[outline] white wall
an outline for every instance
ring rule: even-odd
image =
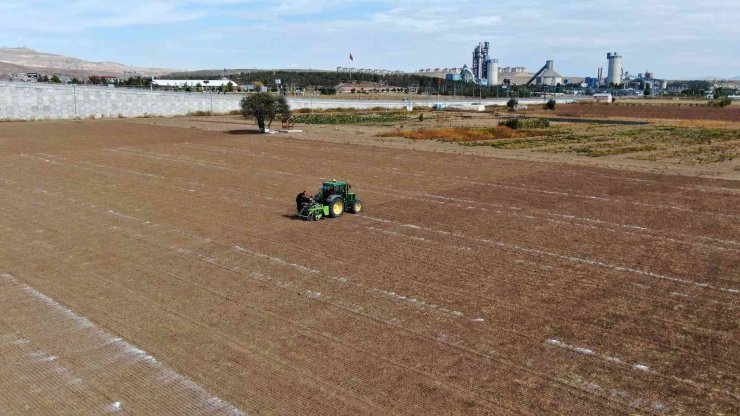
[[[224,113],[238,109],[241,96],[233,94],[191,93],[182,93],[86,86],[17,83],[0,83],[0,119],[20,120],[62,119],[115,117],[164,116],[183,115],[198,111],[212,111],[216,113]]]
[[[118,88],[10,82],[0,82],[0,120],[39,120],[50,119],[103,118],[186,115],[197,111],[219,113],[226,113],[237,110],[243,94],[231,94],[168,92]],[[401,100],[372,100],[289,98],[288,101],[292,109],[308,109],[348,108],[367,109],[378,107],[393,109],[404,109],[408,103]],[[412,106],[432,106],[437,102],[432,99],[412,99]],[[485,105],[505,105],[507,98],[482,100]],[[446,100],[441,102],[448,106],[461,105],[470,105],[472,101]],[[519,99],[520,104],[541,103],[542,99]],[[572,99],[558,99],[557,102],[572,102]]]

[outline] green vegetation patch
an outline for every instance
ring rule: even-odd
[[[532,118],[512,118],[499,122],[499,126],[505,126],[514,129],[535,129],[546,128],[550,125],[548,119]]]
[[[382,113],[378,114],[299,114],[293,116],[293,121],[297,123],[310,124],[348,124],[377,123],[403,121],[408,120],[408,115],[403,113]]]

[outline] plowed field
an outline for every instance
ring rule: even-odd
[[[243,135],[113,120],[76,122],[4,123],[0,132],[0,414],[348,414],[492,414],[499,415],[740,414],[739,293],[740,285],[740,182],[630,172],[564,164],[543,163],[328,142],[281,136]],[[296,192],[312,192],[327,178],[347,178],[364,201],[364,213],[306,223],[294,218]]]
[[[565,104],[556,106],[555,114],[568,117],[619,117],[646,119],[702,120],[713,120],[735,122],[740,121],[740,106],[734,105],[727,107],[718,107],[698,106],[694,107],[662,104],[635,105],[631,106],[620,103],[620,105],[574,104]]]

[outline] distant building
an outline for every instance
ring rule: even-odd
[[[544,85],[555,86],[559,84],[563,85],[563,79],[561,75],[557,73],[554,69],[554,64],[552,60],[548,60],[546,63],[525,85],[530,85],[534,82],[535,85]]]
[[[219,88],[223,86],[228,86],[229,82],[234,88],[238,88],[238,84],[228,79],[210,80],[186,80],[164,79],[154,79],[152,82],[153,85],[162,87],[179,88],[190,86],[191,87],[197,86],[198,84],[204,88],[208,89]]]
[[[404,71],[397,70],[375,69],[358,68],[346,67],[337,67],[337,72],[352,73],[366,73],[384,75],[398,74],[402,74]]]
[[[608,72],[606,81],[607,85],[612,85],[610,84],[618,85],[622,83],[623,74],[622,63],[622,56],[615,52],[607,53],[608,65]]]
[[[598,78],[590,77],[586,77],[584,81],[584,82],[588,88],[596,89],[599,88],[600,84],[600,80]]]
[[[611,93],[598,93],[593,96],[595,102],[602,103],[612,103],[613,101],[613,97]]]
[[[385,84],[373,82],[366,82],[354,81],[356,82],[341,83],[335,87],[338,93],[357,93],[377,91],[378,92],[387,92],[393,89],[397,89],[401,87],[395,87],[389,86]]]
[[[10,74],[9,79],[10,81],[23,82],[36,82],[38,81],[38,77],[32,77],[30,76],[26,73],[12,73],[14,74]]]
[[[489,42],[480,42],[475,48],[473,52],[471,71],[477,80],[486,78],[490,44]]]

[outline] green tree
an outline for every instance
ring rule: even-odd
[[[649,83],[646,83],[645,86],[643,93],[645,96],[649,96],[652,95],[652,91],[651,86]]]
[[[57,75],[53,75],[50,80],[50,82],[55,83],[61,83],[61,81]]]
[[[319,90],[320,94],[325,95],[336,95],[337,93],[337,89],[334,87],[320,87]]]
[[[242,117],[247,118],[254,117],[257,121],[258,126],[261,133],[265,133],[266,129],[270,127],[273,120],[279,115],[284,121],[289,118],[291,114],[290,108],[284,96],[275,96],[268,93],[263,93],[259,92],[245,96],[240,103]]]
[[[510,111],[514,111],[514,110],[518,104],[518,100],[516,98],[512,98],[508,100],[507,104],[506,104]]]
[[[715,99],[719,99],[723,97],[727,97],[729,95],[736,93],[736,90],[731,88],[723,87],[717,87],[714,92],[714,97]]]

